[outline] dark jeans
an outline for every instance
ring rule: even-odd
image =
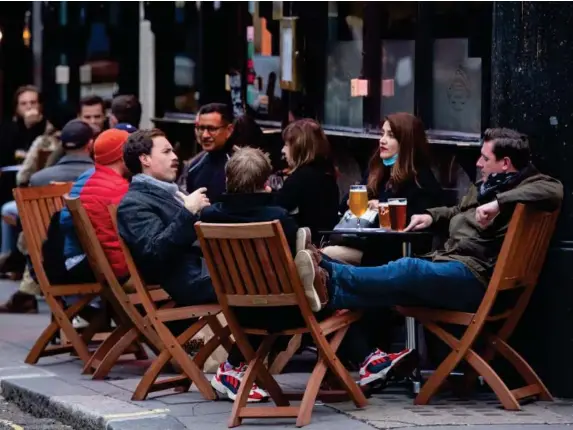
[[[335,263],[328,259],[323,258],[321,264],[330,274],[329,286],[330,306],[335,309],[355,309],[386,308],[399,305],[406,306],[419,306],[462,311],[475,311],[481,302],[485,292],[485,288],[465,265],[455,261],[437,262],[416,258],[405,257],[378,267],[358,267]]]

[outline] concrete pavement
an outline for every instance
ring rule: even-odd
[[[24,357],[36,338],[50,320],[46,305],[42,302],[40,315],[0,315],[0,386],[4,397],[35,416],[55,419],[76,429],[88,430],[95,429],[153,429],[172,430],[197,428],[206,429],[224,429],[232,406],[228,401],[207,402],[195,391],[183,394],[154,393],[147,401],[135,402],[129,400],[148,362],[125,361],[116,366],[106,381],[92,381],[88,375],[80,375],[81,367],[79,360],[69,356],[43,358],[36,367],[23,364]],[[349,403],[316,406],[308,430],[358,430],[424,427],[429,430],[447,427],[451,429],[478,429],[482,428],[509,429],[527,428],[528,430],[568,428],[573,422],[573,400],[559,400],[553,403],[539,402],[527,405],[519,413],[503,411],[490,395],[477,396],[470,401],[461,401],[455,398],[441,397],[430,406],[414,406],[402,387],[390,387],[382,394],[373,396],[367,409],[358,411]],[[263,426],[270,429],[295,428],[293,419],[268,420],[245,420],[242,428],[247,430]],[[304,388],[308,375],[303,373],[286,373],[278,378],[281,385],[294,389]],[[4,300],[17,288],[13,282],[0,282],[0,300]]]

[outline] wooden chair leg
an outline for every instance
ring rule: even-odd
[[[424,385],[413,403],[418,404],[427,404],[443,383],[450,373],[461,360],[465,359],[470,366],[482,377],[494,392],[506,410],[521,410],[521,407],[512,393],[506,385],[497,374],[482,357],[469,348],[464,351],[459,348],[461,341],[434,323],[425,323],[426,327],[453,350],[440,365]]]
[[[214,331],[214,336],[205,344],[201,348],[197,354],[195,355],[194,360],[198,367],[202,369],[204,366],[206,361],[213,353],[219,346],[223,346],[228,353],[232,346],[232,342],[230,338],[230,327],[224,327],[226,328],[221,327],[221,331],[215,333]]]
[[[539,390],[539,399],[543,401],[554,401],[553,397],[545,385],[533,369],[523,358],[523,357],[504,340],[496,336],[491,335],[489,339],[490,345],[491,348],[495,348],[516,370],[529,386],[537,386]]]
[[[115,329],[112,332],[99,346],[85,365],[82,371],[83,374],[87,374],[91,373],[98,367],[115,344],[117,344],[122,337],[129,331],[130,327],[120,326]]]
[[[74,345],[68,341],[66,336],[66,341],[62,341],[60,346],[47,347],[58,331],[62,329],[59,321],[63,318],[72,319],[93,299],[89,297],[84,297],[65,311],[64,312],[55,298],[51,297],[48,303],[52,312],[52,321],[46,328],[38,338],[25,359],[25,363],[30,364],[36,364],[40,357],[47,355],[54,355],[65,352],[70,352],[74,350]],[[60,310],[59,316],[57,319],[54,311],[54,305]],[[75,332],[70,322],[71,329]]]
[[[135,328],[131,328],[124,333],[117,342],[112,345],[95,369],[93,373],[92,379],[97,380],[101,380],[105,378],[119,359],[133,343],[137,341],[139,334]]]
[[[348,330],[349,326],[338,329],[335,333],[330,344],[323,334],[317,322],[313,319],[310,323],[310,331],[318,350],[320,356],[324,359],[326,364],[334,374],[347,392],[351,399],[358,408],[363,408],[368,404],[367,399],[357,383],[353,379],[350,374],[342,364],[335,354]]]
[[[162,369],[172,357],[181,368],[187,378],[196,384],[199,391],[206,400],[216,400],[217,396],[211,385],[197,365],[186,353],[181,346],[194,336],[207,324],[207,320],[199,320],[183,333],[176,338],[164,327],[164,338],[171,339],[145,373],[134,393],[132,400],[144,400],[150,392]]]
[[[268,354],[272,345],[276,339],[275,335],[266,336],[256,353],[252,354],[248,362],[247,370],[243,376],[240,387],[229,418],[228,427],[232,428],[240,425],[243,417],[247,416],[251,417],[262,416],[267,416],[271,409],[269,408],[258,408],[256,407],[248,408],[248,413],[245,412],[249,394],[253,384],[257,378],[263,381],[262,387],[267,390],[279,408],[274,408],[275,410],[288,409],[289,404],[284,395],[280,387],[264,366],[263,360]],[[291,414],[285,416],[292,416],[293,410]]]
[[[293,335],[290,340],[286,349],[278,354],[277,355],[270,366],[270,373],[274,375],[282,373],[282,372],[288,363],[300,348],[302,341],[302,335]]]

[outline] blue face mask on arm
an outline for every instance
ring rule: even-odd
[[[398,153],[396,153],[396,154],[389,158],[388,159],[384,159],[382,160],[384,165],[389,167],[394,165],[398,157]]]

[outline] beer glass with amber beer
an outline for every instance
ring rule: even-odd
[[[378,207],[379,223],[380,228],[387,229],[391,229],[391,221],[390,217],[389,204],[387,203],[380,203]]]
[[[391,198],[393,199],[388,199],[388,203],[390,212],[391,228],[396,231],[402,231],[406,228],[407,222],[407,198]]]
[[[353,185],[350,187],[349,202],[349,208],[353,215],[357,217],[357,228],[360,229],[360,217],[367,211],[368,207],[368,199],[367,190],[366,186],[362,185]]]

